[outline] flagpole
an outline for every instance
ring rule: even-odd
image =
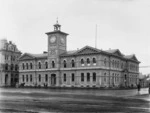
[[[95,48],[97,48],[97,25],[96,23],[95,34]]]

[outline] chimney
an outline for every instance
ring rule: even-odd
[[[43,51],[43,54],[46,54],[47,52],[48,51]]]

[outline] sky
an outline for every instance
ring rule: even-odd
[[[57,17],[59,22],[62,26],[61,30],[69,34],[67,38],[67,50],[74,50],[79,49],[87,45],[94,47],[96,46],[99,49],[105,50],[112,49],[119,49],[122,53],[126,55],[135,54],[137,58],[140,62],[140,66],[150,66],[150,11],[150,0],[0,0],[0,38],[7,38],[7,40],[10,40],[16,44],[18,48],[23,53],[42,53],[43,51],[47,51],[47,35],[44,33],[48,32],[53,31],[53,25],[56,23]],[[148,68],[140,68],[140,72],[144,74],[150,73],[150,67]],[[97,24],[97,40],[95,44],[96,26]]]

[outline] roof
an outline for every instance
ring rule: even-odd
[[[29,53],[25,53],[18,59],[21,60],[25,60],[36,59],[47,58],[48,54],[49,53],[39,54],[33,54]]]
[[[70,51],[66,51],[66,52],[61,54],[61,56],[68,55],[73,55],[79,50],[74,50]]]
[[[32,56],[32,57],[39,58],[44,58],[48,56],[48,53],[40,54],[36,54],[26,53],[28,54]]]
[[[117,51],[119,49],[111,49],[107,50],[104,50],[109,53],[113,53]]]
[[[55,31],[44,33],[48,35],[51,34],[60,33],[66,35],[70,35],[64,32],[62,32],[58,30],[59,31]]]

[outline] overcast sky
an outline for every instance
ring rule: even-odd
[[[97,48],[105,50],[112,49],[119,49],[123,54],[127,55],[131,54],[135,54],[139,61],[141,61],[140,66],[146,66],[150,65],[150,0],[0,0],[0,38],[6,37],[8,41],[9,40],[13,41],[24,54],[25,52],[32,53],[42,53],[43,51],[47,51],[47,37],[45,33],[53,30],[53,26],[56,22],[57,16],[59,22],[62,26],[62,31],[69,33],[67,44],[67,50],[74,50],[79,49],[87,45],[95,47],[95,27],[97,23]],[[150,68],[141,68],[140,70],[143,74],[150,73]]]

